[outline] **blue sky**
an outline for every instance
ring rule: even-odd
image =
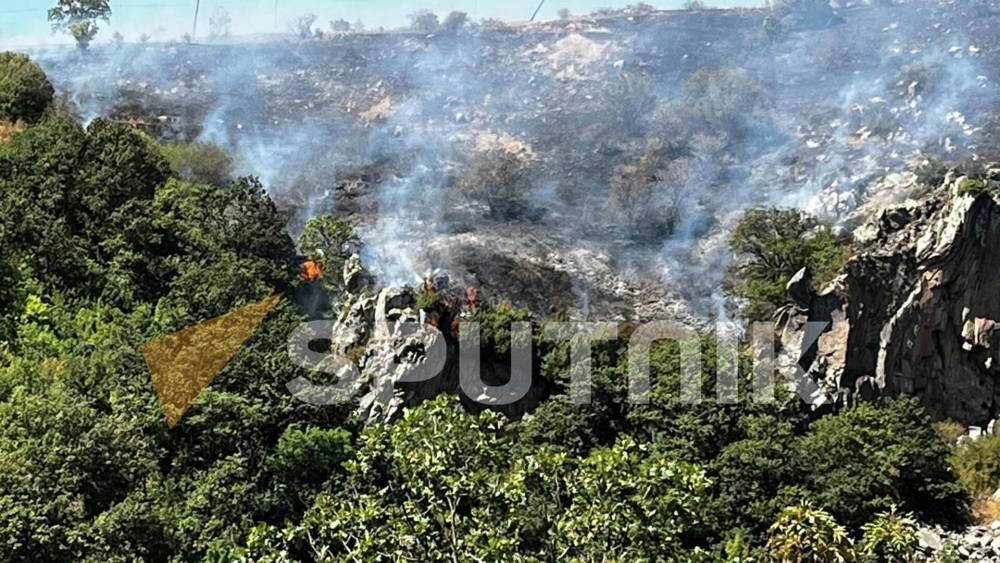
[[[316,13],[323,28],[332,19],[362,20],[368,27],[399,27],[407,21],[407,15],[423,7],[442,14],[452,10],[463,10],[476,19],[489,17],[511,20],[527,20],[537,5],[538,0],[278,0],[278,27],[284,32],[297,16],[306,13]],[[196,0],[111,0],[113,14],[111,24],[103,26],[103,32],[98,41],[108,38],[112,32],[119,31],[128,39],[134,39],[145,31],[157,38],[176,38],[191,27]],[[0,5],[0,45],[59,42],[63,39],[50,33],[45,19],[47,10],[56,0],[1,0]],[[242,34],[274,31],[274,0],[201,0],[200,31],[207,31],[208,16],[216,6],[224,6],[232,16],[234,33]],[[546,0],[539,17],[551,19],[560,8],[566,8],[575,13],[585,13],[601,7],[620,7],[639,0]],[[717,7],[760,4],[761,0],[709,0],[707,4]],[[663,8],[677,8],[684,0],[646,0],[650,4]]]

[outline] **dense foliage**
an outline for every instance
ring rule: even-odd
[[[470,413],[467,402],[448,394],[407,410],[398,423],[361,428],[346,406],[314,406],[296,400],[285,383],[308,374],[290,362],[286,338],[304,317],[288,300],[277,306],[175,427],[168,430],[140,350],[142,343],[278,293],[293,295],[300,288],[298,256],[335,261],[352,233],[344,224],[321,219],[307,227],[297,251],[286,231],[286,221],[253,177],[222,184],[203,177],[178,177],[184,166],[149,138],[122,124],[97,119],[86,128],[67,116],[51,115],[0,143],[0,526],[0,561],[363,560],[685,561],[846,560],[862,552],[885,559],[908,552],[912,517],[954,526],[965,517],[964,496],[947,462],[948,450],[914,401],[898,400],[853,407],[815,420],[787,395],[767,404],[747,400],[749,381],[741,376],[736,403],[707,400],[692,404],[680,395],[681,367],[676,343],[660,342],[652,349],[649,403],[627,403],[628,356],[623,340],[594,346],[591,401],[577,402],[569,366],[570,343],[537,338],[535,362],[547,400],[518,421],[489,410]],[[483,325],[484,362],[506,360],[512,346],[510,323],[531,319],[528,313],[506,304],[482,305],[473,315]],[[817,253],[798,225],[791,240],[762,239],[756,273],[776,255],[783,275]],[[710,334],[699,340],[705,360],[699,373],[705,398],[716,396],[722,352]]]
[[[232,157],[222,148],[212,144],[199,142],[195,143],[169,143],[162,146],[161,151],[163,155],[176,175],[182,179],[190,182],[208,184],[216,186],[225,186],[233,180],[234,163]]]
[[[799,270],[805,267],[815,286],[820,286],[833,278],[850,255],[848,246],[834,236],[830,229],[799,210],[776,208],[760,208],[746,211],[731,236],[731,249],[741,258],[732,269],[735,281],[732,290],[733,294],[746,300],[745,313],[752,318],[766,318],[785,301],[786,285]]]
[[[23,54],[4,52],[0,54],[0,120],[11,122],[23,121],[28,122],[37,122],[53,101],[54,90],[41,68]]]

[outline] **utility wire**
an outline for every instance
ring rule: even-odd
[[[197,28],[199,11],[200,11],[200,0],[196,0],[196,4],[194,16],[194,21],[191,35],[192,39],[196,37]]]
[[[532,15],[529,21],[533,22],[536,17],[541,9],[545,2],[545,0],[541,0],[538,6]]]

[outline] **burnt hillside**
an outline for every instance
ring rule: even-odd
[[[238,154],[241,172],[260,176],[280,205],[290,211],[293,233],[312,214],[330,212],[355,220],[365,237],[365,262],[388,284],[411,282],[439,268],[531,307],[616,318],[695,317],[716,312],[728,253],[724,240],[737,213],[753,205],[793,205],[851,229],[871,208],[902,199],[919,186],[912,171],[928,158],[977,160],[988,159],[995,128],[999,15],[963,4],[921,1],[895,5],[838,8],[836,18],[798,22],[769,32],[764,10],[715,10],[598,16],[527,25],[472,27],[454,33],[422,34],[410,32],[332,34],[317,40],[277,39],[223,43],[102,46],[82,54],[61,49],[34,53],[59,88],[69,91],[84,117],[105,114],[136,124],[161,139],[210,140]],[[497,146],[524,152],[532,162],[532,181],[525,191],[524,214],[495,218],[456,190],[456,178],[475,153]],[[652,144],[657,152],[657,189],[646,203],[665,224],[651,236],[632,237],[608,203],[616,169],[637,163]]]

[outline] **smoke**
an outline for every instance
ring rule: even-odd
[[[883,180],[928,153],[947,158],[975,153],[985,119],[996,106],[997,69],[990,45],[975,45],[976,29],[990,26],[961,7],[917,2],[905,5],[846,9],[841,27],[790,32],[772,42],[763,32],[761,11],[672,14],[638,19],[581,20],[507,29],[470,30],[459,34],[369,33],[309,41],[272,40],[210,45],[159,44],[96,47],[86,54],[55,46],[32,51],[60,89],[70,93],[86,119],[102,114],[139,120],[160,136],[211,141],[227,148],[236,156],[240,173],[259,175],[276,201],[292,212],[293,235],[313,215],[331,212],[355,222],[364,241],[363,261],[386,284],[413,283],[438,267],[471,277],[469,240],[477,240],[478,263],[491,261],[490,251],[530,266],[547,265],[568,274],[582,316],[602,314],[602,300],[682,298],[693,313],[725,316],[721,287],[729,260],[728,234],[745,208],[768,205],[795,206],[850,229],[858,207],[894,188]],[[531,209],[544,210],[506,227],[460,193],[455,181],[468,157],[490,142],[516,143],[536,156],[536,179],[524,197]],[[652,136],[667,136],[654,204],[677,214],[670,234],[653,240],[630,240],[607,214],[610,179],[618,167],[637,162]],[[735,68],[760,90],[760,101],[729,116],[718,102],[732,96],[710,83],[703,99],[691,100],[684,85],[699,69]],[[682,117],[683,133],[661,124],[663,107]],[[539,282],[520,280],[514,270],[509,286],[528,293]],[[632,297],[656,285],[665,289],[652,298]],[[379,173],[359,180],[359,170],[371,168]],[[575,251],[586,247],[589,264]]]

